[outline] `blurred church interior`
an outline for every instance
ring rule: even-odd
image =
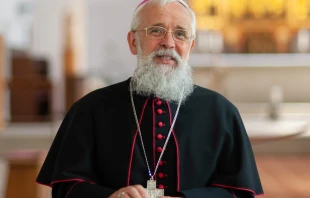
[[[119,1],[103,0],[5,0],[0,2],[0,198],[50,198],[50,188],[35,184],[35,179],[64,115],[74,102],[91,91],[129,78],[136,66],[136,57],[132,56],[127,46],[126,36],[130,25],[131,15],[140,0]],[[189,62],[194,70],[194,80],[196,84],[219,92],[233,102],[239,109],[252,144],[265,193],[265,198],[310,198],[310,192],[310,51],[310,0],[186,0],[197,14],[197,27],[196,46]]]

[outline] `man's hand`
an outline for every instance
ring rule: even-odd
[[[112,194],[109,198],[149,198],[149,197],[146,190],[143,186],[139,185],[133,185],[135,186],[130,186],[122,188]]]

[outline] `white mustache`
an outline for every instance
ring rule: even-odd
[[[174,50],[170,49],[160,49],[156,51],[155,52],[152,58],[154,58],[156,56],[170,56],[177,61],[178,65],[182,63],[183,63],[181,56]]]

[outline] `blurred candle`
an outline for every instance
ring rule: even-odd
[[[277,119],[279,117],[280,109],[280,105],[283,101],[283,90],[281,86],[277,85],[273,85],[270,90],[269,107],[269,117],[272,119]]]
[[[273,103],[279,103],[283,101],[283,91],[282,87],[278,85],[273,85],[275,86],[272,86],[270,93],[270,101]]]

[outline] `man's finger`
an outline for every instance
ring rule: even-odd
[[[146,190],[143,186],[139,185],[135,185],[134,187],[136,188],[140,195],[144,198],[149,198],[149,197]]]
[[[125,194],[129,196],[131,198],[142,198],[142,195],[141,197],[140,193],[135,186],[130,186],[126,187],[124,191],[125,191]]]

